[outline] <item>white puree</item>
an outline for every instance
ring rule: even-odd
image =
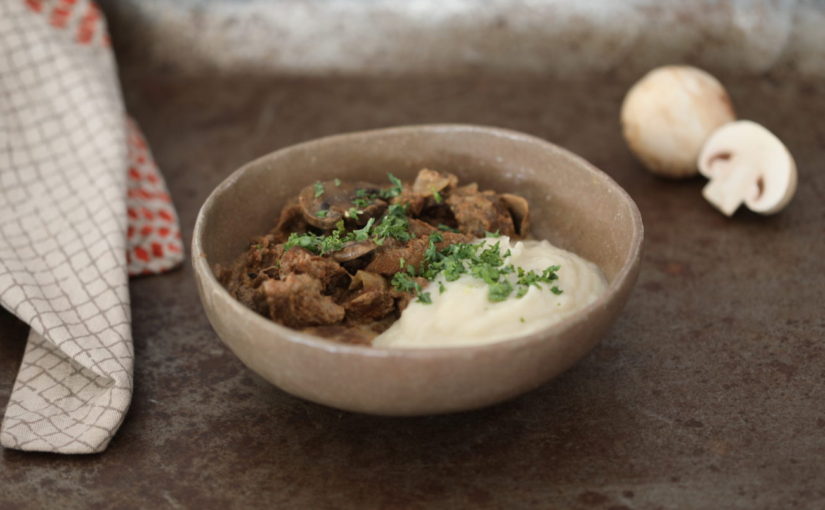
[[[412,301],[393,325],[373,341],[373,346],[413,348],[443,347],[487,344],[528,334],[558,322],[597,299],[606,290],[606,279],[596,265],[572,253],[556,247],[546,241],[517,241],[512,245],[508,237],[478,240],[490,246],[500,241],[502,255],[509,247],[511,254],[504,262],[539,272],[550,266],[559,265],[558,280],[552,282],[564,292],[556,296],[547,284],[541,284],[541,288],[532,286],[522,298],[516,298],[515,292],[502,302],[488,301],[488,284],[465,274],[453,282],[448,282],[439,276],[424,289],[431,294],[432,305]],[[446,286],[445,293],[439,293],[438,280]],[[514,284],[515,275],[509,275]]]

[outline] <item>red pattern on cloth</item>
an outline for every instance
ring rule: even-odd
[[[152,157],[145,140],[136,123],[128,119],[128,157],[129,161],[127,207],[129,225],[127,233],[128,245],[127,257],[129,276],[158,273],[171,269],[182,262],[184,253],[177,216],[165,183]]]

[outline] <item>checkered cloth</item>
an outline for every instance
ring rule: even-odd
[[[0,431],[0,442],[7,448],[65,453],[90,453],[103,451],[123,420],[131,399],[133,364],[128,275],[160,272],[181,263],[183,253],[176,215],[165,186],[137,126],[125,114],[105,23],[96,5],[88,0],[1,0],[0,5],[0,304],[32,327]]]

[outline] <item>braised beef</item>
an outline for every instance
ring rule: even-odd
[[[458,188],[450,195],[446,202],[450,207],[456,219],[460,231],[464,233],[478,237],[483,237],[488,232],[493,232],[508,236],[516,236],[513,219],[505,203],[499,195],[491,191],[479,191],[475,184]]]
[[[269,279],[260,286],[265,297],[270,317],[275,318],[288,327],[299,327],[334,324],[344,319],[345,315],[345,309],[328,296],[322,294],[322,284],[320,280],[307,274],[289,274],[282,280]]]
[[[459,187],[456,175],[423,169],[412,183],[402,183],[392,177],[392,186],[380,186],[372,183],[332,180],[310,184],[282,209],[274,228],[269,233],[252,239],[246,251],[230,266],[215,266],[216,275],[229,292],[246,306],[279,323],[312,334],[345,343],[366,344],[391,325],[416,296],[415,291],[395,289],[391,284],[392,277],[401,270],[416,275],[420,269],[432,236],[437,236],[437,249],[459,242],[470,242],[491,232],[524,238],[529,232],[528,203],[520,196],[479,190],[475,183]],[[413,286],[422,289],[429,284],[425,278],[411,276]],[[375,233],[383,226],[392,231],[380,237]]]
[[[297,274],[306,274],[320,281],[323,285],[324,289],[329,289],[335,286],[341,286],[341,284],[348,284],[349,279],[346,271],[333,259],[314,255],[305,249],[295,247],[285,252],[280,261],[280,271],[282,275]]]

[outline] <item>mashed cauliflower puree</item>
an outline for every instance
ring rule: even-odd
[[[559,265],[558,280],[553,282],[563,293],[556,295],[547,284],[540,287],[531,286],[523,297],[517,298],[514,294],[502,302],[491,302],[488,298],[488,285],[483,281],[465,274],[450,283],[441,274],[425,289],[430,292],[432,303],[426,304],[415,300],[408,305],[399,318],[389,329],[374,339],[373,346],[413,348],[445,347],[486,344],[529,334],[558,322],[597,299],[606,290],[606,279],[596,265],[572,253],[556,247],[547,241],[518,241],[512,244],[508,237],[478,240],[490,247],[499,242],[502,255],[509,249],[511,253],[504,262],[530,270],[541,271],[550,266]],[[443,284],[444,292],[439,292],[439,283]]]

